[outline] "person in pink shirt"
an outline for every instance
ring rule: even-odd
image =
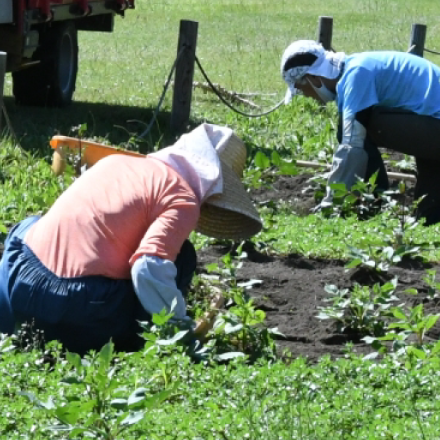
[[[66,349],[80,353],[99,348],[112,339],[117,349],[130,351],[142,348],[139,321],[149,320],[152,314],[173,308],[173,320],[185,323],[190,327],[192,323],[186,312],[185,296],[196,267],[196,253],[188,238],[193,229],[212,237],[238,240],[250,237],[261,230],[261,221],[240,180],[246,162],[246,147],[230,128],[207,124],[203,124],[181,138],[173,145],[141,158],[122,155],[113,155],[102,159],[73,183],[56,201],[45,215],[29,217],[12,228],[5,241],[5,248],[0,264],[0,332],[10,334],[23,322],[32,321],[36,328],[43,331],[46,340],[58,339]]]

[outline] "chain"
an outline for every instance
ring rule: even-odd
[[[220,100],[229,108],[235,112],[243,116],[248,117],[261,117],[267,115],[271,113],[277,109],[284,103],[284,99],[268,110],[262,113],[254,114],[247,113],[240,110],[236,108],[226,101],[210,80],[202,66],[197,56],[196,55],[195,60],[202,74],[209,85]]]

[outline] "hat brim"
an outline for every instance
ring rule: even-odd
[[[196,231],[211,237],[223,239],[240,240],[249,238],[258,233],[262,228],[262,223],[260,217],[242,183],[240,179],[228,165],[221,160],[223,181],[223,192],[210,197],[202,204],[200,216],[196,229]]]

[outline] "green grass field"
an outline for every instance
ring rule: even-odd
[[[440,49],[439,14],[435,1],[325,1],[292,2],[276,0],[270,2],[256,1],[180,1],[154,2],[139,0],[134,11],[128,11],[124,19],[116,18],[115,32],[111,34],[84,32],[80,34],[80,65],[74,106],[62,112],[51,110],[36,112],[15,109],[12,102],[7,102],[14,127],[23,144],[30,148],[47,148],[47,139],[55,132],[68,132],[73,125],[88,122],[90,135],[109,139],[110,142],[119,144],[129,139],[129,134],[142,132],[142,125],[126,121],[133,120],[149,123],[152,109],[156,107],[165,81],[176,56],[179,25],[181,19],[193,20],[199,23],[197,54],[212,81],[232,91],[271,94],[265,108],[283,97],[285,88],[279,73],[279,65],[282,52],[291,41],[301,38],[316,39],[319,16],[332,16],[334,21],[333,48],[347,52],[381,49],[408,50],[412,23],[422,23],[428,26],[426,46],[432,49]],[[233,118],[228,110],[214,95],[195,90],[192,115],[196,121],[205,119],[224,124],[229,118],[238,132],[249,123],[245,118]],[[172,91],[166,96],[159,128],[148,142],[155,144],[167,130]],[[281,109],[275,116],[283,120],[288,119],[292,109]],[[204,81],[196,68],[195,80]],[[6,94],[10,93],[10,79],[6,85]],[[427,58],[437,59],[435,55],[426,54]]]
[[[388,356],[380,360],[365,360],[348,351],[346,357],[333,362],[327,357],[314,366],[301,359],[286,362],[262,360],[249,366],[241,357],[229,363],[192,363],[179,347],[160,344],[151,333],[147,351],[119,356],[107,351],[81,362],[73,355],[67,358],[53,345],[50,356],[31,344],[20,350],[11,350],[9,339],[0,339],[0,439],[98,439],[113,440],[152,439],[231,440],[254,439],[438,439],[440,382],[438,373],[440,344],[412,350],[406,357]],[[231,91],[248,94],[265,111],[283,98],[286,89],[278,70],[283,49],[294,39],[316,39],[319,16],[333,16],[333,48],[348,53],[378,49],[408,50],[412,24],[427,24],[426,48],[440,51],[440,5],[435,0],[345,0],[273,1],[179,0],[157,1],[137,0],[136,9],[117,19],[113,34],[84,32],[80,34],[80,66],[73,106],[63,109],[39,109],[15,106],[11,91],[11,77],[7,76],[5,102],[17,140],[7,134],[0,142],[0,244],[10,226],[28,215],[45,212],[70,182],[70,177],[54,177],[49,168],[51,157],[49,141],[54,134],[70,135],[77,125],[87,123],[87,137],[146,152],[175,141],[169,128],[172,91],[168,92],[153,131],[142,141],[133,140],[149,123],[176,55],[179,21],[185,19],[199,22],[197,55],[212,81]],[[244,179],[250,188],[257,180],[269,185],[278,176],[270,154],[276,152],[286,163],[297,159],[330,161],[335,144],[336,109],[333,105],[323,110],[301,97],[262,118],[244,118],[226,107],[213,95],[194,89],[190,125],[205,121],[231,126],[249,147],[249,168]],[[358,247],[368,239],[380,241],[384,233],[381,215],[360,223],[353,217],[327,219],[319,215],[298,216],[282,207],[271,216],[264,206],[259,206],[266,228],[253,240],[269,244],[274,253],[297,252],[310,257],[347,258],[347,241]],[[438,241],[439,226],[417,227],[407,233],[408,241]],[[195,233],[192,237],[197,247],[209,246],[211,241]],[[438,262],[440,250],[433,248],[423,254],[427,259]],[[425,57],[440,65],[440,56],[425,52]],[[262,166],[258,153],[266,154],[271,166]],[[196,68],[194,81],[205,81]],[[240,110],[257,112],[242,105]]]

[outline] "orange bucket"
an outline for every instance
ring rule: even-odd
[[[81,156],[81,165],[86,165],[90,167],[104,157],[115,154],[120,154],[138,157],[146,157],[139,153],[110,146],[91,141],[84,140],[65,136],[53,136],[50,142],[50,146],[55,150],[52,160],[52,169],[57,175],[62,174],[65,168],[67,154],[76,154]]]

